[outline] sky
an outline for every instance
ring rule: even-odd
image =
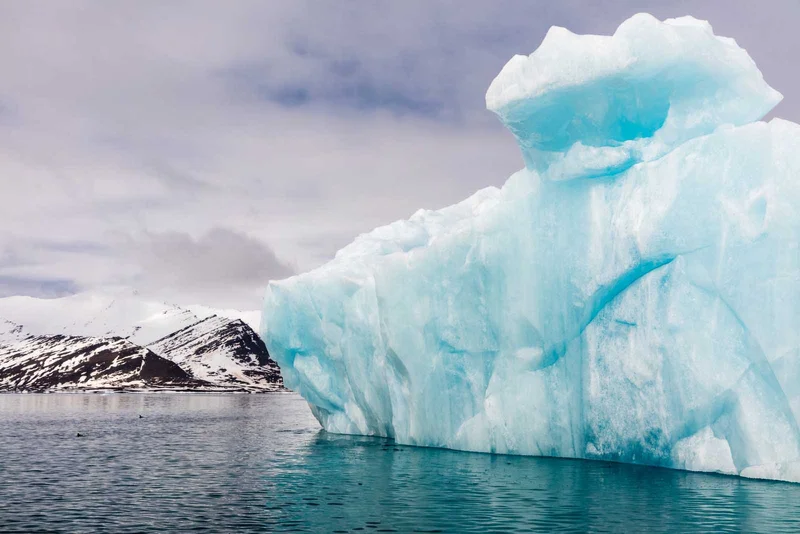
[[[533,53],[551,25],[563,26],[576,33],[611,34],[624,19],[642,10],[662,19],[689,14],[710,21],[717,35],[731,36],[752,55],[768,82],[785,96],[771,115],[800,122],[800,31],[800,0],[583,1],[441,0],[367,1],[239,0],[235,2],[162,0],[80,1],[8,0],[0,3],[0,296],[53,297],[119,287],[173,303],[257,309],[267,282],[318,267],[359,234],[408,216],[420,208],[435,209],[461,200],[482,186],[499,185],[523,164],[512,137],[485,108],[484,91],[512,55]]]

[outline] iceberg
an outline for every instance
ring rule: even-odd
[[[598,459],[800,482],[800,125],[778,119],[759,122],[783,97],[766,84],[751,57],[731,39],[715,36],[709,23],[689,17],[661,21],[642,13],[624,22],[612,36],[578,35],[553,27],[535,53],[512,58],[488,88],[486,104],[515,135],[526,164],[500,188],[485,188],[458,204],[435,211],[424,211],[361,236],[318,269],[268,285],[260,331],[282,371],[286,386],[302,394],[323,427],[330,432],[385,436],[404,444],[496,453]]]

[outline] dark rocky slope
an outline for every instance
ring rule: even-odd
[[[195,378],[175,363],[129,341],[118,337],[111,338],[54,335],[29,337],[11,344],[0,347],[0,390],[65,390],[116,389],[186,389],[207,388],[211,384]]]

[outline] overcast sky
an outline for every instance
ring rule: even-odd
[[[551,25],[562,25],[577,33],[611,33],[626,17],[643,10],[662,18],[690,14],[710,21],[718,35],[734,37],[754,58],[770,84],[786,96],[771,115],[800,122],[800,1],[509,1],[217,1],[65,1],[5,0],[0,9],[0,295],[54,296],[106,287],[130,287],[163,300],[255,309],[268,280],[317,267],[360,233],[409,215],[419,208],[437,208],[462,199],[481,186],[499,185],[523,164],[512,138],[483,106],[488,85],[512,54],[533,52]]]

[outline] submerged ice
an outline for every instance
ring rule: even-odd
[[[262,330],[271,354],[280,364],[286,385],[302,394],[325,429],[334,432],[391,436],[401,443],[488,452],[604,459],[800,482],[800,125],[781,120],[758,122],[782,97],[765,83],[753,60],[731,39],[715,36],[707,23],[688,17],[663,21],[639,14],[623,23],[613,36],[581,36],[554,27],[533,55],[513,57],[490,86],[486,104],[516,136],[527,165],[500,188],[485,188],[459,204],[436,211],[424,211],[359,237],[320,269],[268,285]]]

